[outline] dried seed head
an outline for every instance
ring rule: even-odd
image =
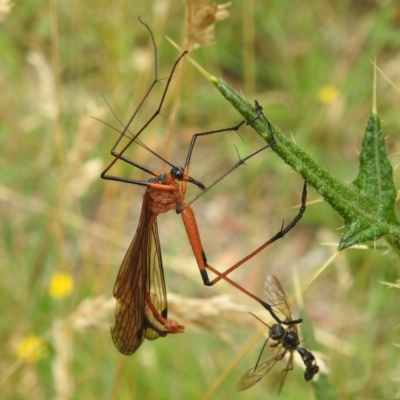
[[[218,5],[214,3],[210,4],[209,0],[187,0],[187,40],[188,44],[186,48],[193,50],[202,46],[209,46],[215,43],[214,35],[215,25],[216,23],[229,17],[229,11],[227,11],[231,4],[232,3],[227,3]]]

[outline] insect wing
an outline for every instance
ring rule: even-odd
[[[287,351],[285,348],[280,347],[279,351],[274,357],[263,363],[256,366],[256,367],[249,370],[242,376],[239,382],[236,386],[237,391],[243,391],[251,387],[257,383],[266,374],[272,369],[275,364],[283,358]]]
[[[244,374],[236,386],[237,391],[243,391],[251,387],[257,383],[261,379],[262,379],[265,374],[271,370],[278,360],[279,359],[275,358],[275,357],[251,369]]]
[[[150,234],[151,243],[149,247],[149,252],[148,256],[149,262],[149,270],[147,286],[147,290],[150,296],[150,300],[160,315],[165,319],[167,319],[167,300],[164,274],[163,269],[161,248],[159,238],[157,222],[155,221],[152,226]],[[160,325],[156,319],[151,310],[146,307],[146,320],[154,326]],[[149,328],[145,330],[145,335],[146,339],[151,340],[157,339],[159,337],[159,333],[153,329]],[[159,329],[163,329],[162,325]]]
[[[145,288],[144,262],[142,253],[138,246],[138,240],[139,232],[137,232],[126,254],[117,277],[114,289],[114,296],[117,301],[115,316],[115,326],[111,328],[112,337],[115,344],[119,351],[127,355],[134,353],[144,339],[144,322],[145,296],[141,288]]]
[[[264,285],[264,295],[271,305],[277,309],[280,313],[286,317],[286,321],[292,321],[293,317],[290,306],[287,299],[286,295],[278,279],[274,276],[271,275],[266,278]],[[296,325],[291,325],[291,329],[297,331]]]
[[[280,393],[282,389],[286,379],[287,373],[293,369],[293,359],[294,353],[293,351],[289,351],[290,355],[289,354],[289,359],[286,367],[282,372],[282,376],[280,382],[278,391],[278,395]]]
[[[146,289],[148,284],[149,266],[152,240],[150,236],[152,231],[151,224],[154,217],[147,207],[147,198],[145,194],[138,227],[134,238],[125,256],[119,271],[114,288],[114,296],[117,301],[115,316],[116,320],[115,325],[111,330],[113,341],[120,352],[127,355],[134,353],[144,340],[147,326],[145,319],[146,301]]]

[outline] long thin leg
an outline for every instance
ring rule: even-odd
[[[155,59],[155,77],[149,89],[126,125],[111,150],[111,154],[115,157],[102,173],[101,176],[103,179],[116,180],[117,177],[106,174],[118,159],[123,159],[134,166],[138,166],[134,162],[122,155],[140,135],[160,113],[164,101],[175,70],[178,64],[187,52],[185,50],[176,61],[173,66],[162,95],[161,100],[157,109],[150,118],[143,126],[128,142],[118,154],[115,149],[128,130],[131,123],[151,91],[159,80],[157,74],[157,60]],[[156,46],[153,35],[149,27],[141,21],[148,29],[151,35],[155,52],[155,56],[156,58]]]
[[[150,293],[146,291],[146,303],[149,308],[151,312],[153,317],[164,327],[164,331],[155,326],[150,320],[145,311],[145,317],[146,321],[150,327],[162,336],[166,336],[167,333],[183,333],[184,327],[177,322],[173,320],[169,320],[160,315],[150,298]]]
[[[180,205],[177,205],[177,212],[179,213],[188,205],[193,203],[203,193],[208,190],[239,166],[245,163],[247,160],[271,145],[267,145],[249,155],[243,159],[240,159],[235,165],[222,175],[200,194],[193,199],[181,209]],[[208,135],[225,132],[236,131],[244,124],[244,121],[233,127],[225,128],[217,130],[199,133],[193,135],[192,142],[188,152],[192,153],[195,141],[194,137]],[[136,180],[128,178],[123,178],[111,175],[102,175],[103,179],[111,180],[134,184],[150,187],[150,185],[145,181]],[[122,155],[119,159],[154,176],[159,176],[160,174]],[[158,158],[174,168],[178,168],[151,149],[143,143],[137,140],[133,142],[142,147]],[[189,180],[182,180],[182,193],[185,194],[186,190],[186,183],[191,181]],[[118,132],[122,135],[122,133],[114,127],[106,123],[110,127]],[[120,154],[112,154],[117,158]],[[183,175],[188,176],[184,169]],[[112,161],[114,164],[118,158]],[[131,145],[132,141],[129,142]],[[188,157],[189,161],[190,157]]]
[[[183,206],[177,205],[177,213],[179,213],[184,209],[189,206],[193,203],[200,197],[237,168],[245,163],[246,161],[262,151],[274,145],[275,144],[275,140],[271,126],[269,122],[266,118],[262,108],[260,104],[255,99],[255,110],[257,114],[256,118],[251,121],[247,121],[245,125],[251,125],[254,121],[262,116],[268,124],[270,132],[271,138],[270,143],[255,151],[243,159],[241,159],[227,171],[219,177],[202,192],[193,198]],[[189,175],[189,166],[194,147],[198,137],[222,132],[231,130],[232,131],[236,131],[246,122],[244,121],[234,127],[230,128],[194,134],[191,141],[188,151],[184,168],[184,173]],[[186,190],[186,184],[185,181],[182,185],[182,191],[185,196]]]
[[[159,82],[158,76],[157,53],[157,48],[153,32],[147,24],[141,20],[139,15],[138,19],[141,24],[145,26],[149,33],[152,41],[154,53],[154,77],[153,81],[145,95],[136,109],[130,118],[128,122],[120,136],[117,140],[113,146],[111,150],[111,154],[114,155],[116,146],[117,146],[124,135],[129,128],[130,125],[140,109],[150,93],[157,82]],[[135,137],[137,137],[142,132],[138,132]],[[179,62],[180,58],[176,61]],[[163,98],[166,95],[164,94]]]
[[[211,286],[246,262],[267,247],[276,241],[284,237],[298,222],[302,217],[306,209],[307,189],[307,183],[305,180],[303,187],[301,202],[301,206],[299,212],[290,224],[289,223],[286,227],[282,224],[281,230],[278,232],[269,240],[257,249],[244,258],[212,281],[210,283]]]
[[[216,130],[207,132],[197,133],[192,136],[191,142],[189,147],[185,164],[185,169],[189,167],[190,162],[193,151],[197,138],[208,135],[223,132],[227,130],[237,131],[246,121],[243,121],[235,127],[230,128],[226,129]],[[267,122],[268,122],[263,112],[262,108],[256,100],[255,103],[255,107],[257,114],[257,116],[254,120],[246,122],[246,125],[250,125],[257,119],[262,115]],[[269,124],[269,128],[271,133],[271,143],[267,146],[262,149],[269,147],[273,145],[275,141],[271,127]],[[258,153],[253,153],[256,154]]]
[[[135,142],[171,166],[175,166],[157,154],[145,145],[137,140],[139,136],[159,114],[163,105],[172,77],[177,66],[180,61],[188,51],[184,51],[181,55],[175,62],[172,68],[169,76],[159,104],[157,109],[146,123],[136,134],[131,136],[128,142],[119,153],[114,150],[129,130],[130,125],[157,82],[159,82],[158,76],[157,59],[157,48],[153,33],[148,25],[142,21],[139,16],[139,21],[145,26],[151,35],[154,51],[154,79],[148,90],[126,125],[123,125],[114,113],[117,119],[124,127],[117,140],[111,148],[111,154],[115,157],[112,161],[101,174],[101,179],[123,182],[148,187],[153,186],[145,181],[118,177],[114,175],[106,174],[119,159],[137,168],[156,177],[160,174],[132,160],[124,155],[124,152]],[[175,211],[179,213],[195,201],[230,173],[241,165],[247,160],[275,143],[272,131],[270,127],[271,135],[271,143],[254,152],[243,159],[241,159],[231,168],[217,179],[207,188],[182,207],[178,202]],[[185,175],[188,175],[190,161],[197,138],[202,136],[231,131],[237,131],[246,121],[244,121],[233,127],[199,133],[193,135],[188,151],[185,164],[183,171]],[[256,120],[261,115],[266,119],[261,107],[256,100],[255,106],[257,114]],[[186,191],[186,182],[191,179],[182,181],[182,194],[185,195]],[[246,122],[250,126],[255,120]],[[165,188],[164,190],[173,190]]]
[[[200,197],[237,168],[245,163],[246,161],[267,148],[272,146],[275,143],[273,142],[255,151],[244,158],[239,159],[230,169],[220,176],[203,191],[182,206],[181,204],[177,204],[176,212],[181,213],[184,209],[192,204]],[[193,135],[188,154],[184,171],[184,175],[187,176],[188,174],[189,163],[197,137],[202,136],[225,132],[236,131],[246,122],[242,121],[241,123],[233,127],[225,128],[213,131],[204,132]],[[101,175],[103,179],[116,181],[133,184],[149,187],[153,187],[153,184],[148,183],[147,181],[135,180],[134,179],[118,177],[113,175]],[[159,176],[160,174],[122,155],[119,159],[154,176]],[[134,142],[139,145],[157,157],[171,166],[177,168],[172,164],[163,158],[143,143],[138,141]],[[185,195],[186,191],[186,184],[191,180],[185,181],[182,181],[182,194]],[[121,134],[123,134],[111,125],[106,124]],[[113,159],[113,165],[118,158]],[[114,155],[118,157],[118,153]],[[107,168],[103,173],[107,171]],[[164,188],[160,187],[158,188],[162,189]]]
[[[280,320],[273,311],[272,306],[246,290],[227,277],[230,273],[246,262],[274,242],[283,237],[294,227],[301,218],[306,210],[307,186],[305,181],[303,188],[301,203],[301,207],[297,215],[290,224],[285,227],[282,225],[281,229],[270,239],[257,249],[228,269],[225,272],[221,273],[208,264],[206,256],[203,248],[194,213],[191,207],[184,208],[182,212],[182,217],[188,237],[202,277],[204,285],[211,286],[223,279],[249,296],[257,301],[267,309],[278,323],[289,325],[287,322]],[[214,279],[210,281],[207,271],[207,268],[218,276]],[[295,320],[290,323],[289,324],[297,323],[299,321]]]
[[[192,204],[206,192],[216,185],[219,182],[241,165],[245,164],[245,160],[246,161],[262,151],[272,146],[273,142],[257,150],[245,157],[245,158],[241,159],[236,163],[227,171],[218,178],[203,191],[193,198],[188,202],[183,205],[177,204],[177,208],[176,213],[180,213]],[[185,193],[186,186],[184,181],[182,187],[182,192]]]
[[[138,163],[133,161],[127,157],[121,155],[120,159],[137,168],[141,170],[154,176],[156,176],[157,173],[149,168]],[[121,135],[123,133],[110,124],[106,122],[95,117],[91,117],[94,119],[104,124],[112,129],[117,132]],[[139,145],[144,148],[151,153],[161,158],[160,156],[148,147],[138,140],[137,139],[134,143]],[[124,125],[123,124],[118,118],[112,109],[109,105],[106,99],[104,99],[107,104],[109,108],[116,118],[121,124],[123,127]],[[129,140],[133,136],[130,136],[125,133],[125,138],[126,136]],[[162,159],[163,161],[172,166],[167,160]],[[119,155],[112,152],[111,151],[111,155],[115,156]],[[129,130],[127,132],[131,133],[129,131]]]

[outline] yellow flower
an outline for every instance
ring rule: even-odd
[[[317,97],[320,103],[325,104],[329,104],[336,100],[337,96],[338,97],[339,93],[338,89],[335,86],[331,85],[326,85],[328,86],[323,86],[318,92]]]
[[[56,299],[61,299],[68,296],[72,293],[73,287],[73,279],[70,273],[64,272],[57,272],[51,277],[49,287],[49,291],[50,295]]]
[[[37,362],[39,358],[42,358],[45,354],[45,347],[40,343],[40,338],[35,335],[30,335],[20,340],[17,344],[16,349],[16,353],[19,358],[29,357],[26,362],[32,363]]]

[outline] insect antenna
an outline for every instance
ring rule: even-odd
[[[254,367],[254,371],[256,369],[260,362],[261,357],[263,353],[268,341],[270,338],[270,336],[267,336],[269,337],[265,340],[259,355],[256,363]],[[250,314],[258,320],[264,325],[268,327],[270,329],[271,327],[254,314],[251,312],[248,313]]]
[[[261,323],[269,328],[272,328],[257,316],[253,313],[251,312],[248,313],[250,314],[254,317],[261,322]]]
[[[162,161],[174,168],[178,168],[177,167],[165,159],[138,139],[136,139],[132,142],[139,145]],[[95,117],[90,117],[104,124],[120,134],[121,136],[122,137],[126,137],[127,139],[131,139],[135,136],[128,130],[130,129],[124,129],[124,131],[120,131],[115,127],[108,123],[102,120]],[[109,103],[103,95],[103,98],[107,105],[110,110],[116,119],[121,125],[125,127],[121,120],[118,117],[111,107]]]

